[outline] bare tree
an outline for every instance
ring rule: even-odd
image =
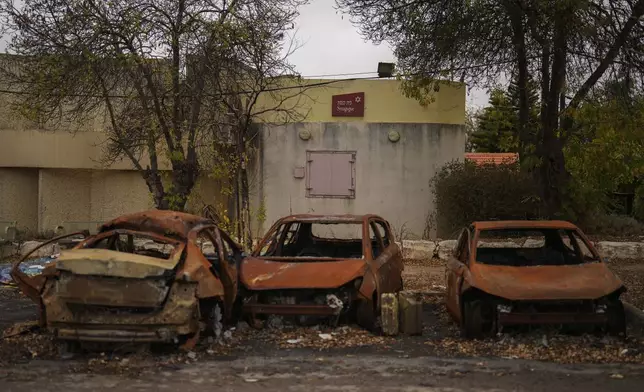
[[[252,236],[251,223],[253,219],[250,203],[253,158],[256,154],[262,126],[269,124],[273,126],[301,121],[307,116],[309,110],[306,104],[314,101],[308,94],[309,89],[320,87],[328,83],[307,84],[296,73],[293,65],[288,62],[288,58],[297,48],[295,41],[291,39],[289,47],[282,51],[273,50],[283,42],[281,30],[266,34],[261,31],[270,31],[271,27],[256,25],[247,27],[251,33],[245,45],[238,48],[225,70],[227,77],[218,79],[215,89],[226,93],[226,99],[222,100],[225,119],[218,122],[226,127],[213,135],[214,170],[221,177],[230,178],[228,193],[233,199],[236,219],[235,228],[238,238],[249,247],[252,246]],[[261,211],[257,211],[255,218],[260,218]]]
[[[57,128],[84,127],[99,118],[105,118],[108,138],[105,159],[107,164],[122,159],[128,159],[144,178],[158,208],[182,210],[204,165],[200,157],[200,141],[222,128],[218,122],[231,94],[242,92],[218,89],[224,79],[235,77],[228,66],[233,62],[243,68],[250,67],[239,54],[256,35],[273,44],[291,26],[302,0],[26,0],[19,4],[14,0],[0,0],[0,11],[6,32],[12,36],[8,51],[20,57],[20,67],[4,64],[4,82],[22,94],[16,96],[16,105],[24,115]],[[259,55],[270,57],[280,50],[277,45],[256,46]],[[169,178],[164,182],[162,167],[164,162],[169,164]]]

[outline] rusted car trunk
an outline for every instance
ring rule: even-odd
[[[230,318],[237,293],[237,266],[243,257],[240,247],[207,219],[179,212],[152,210],[120,217],[103,225],[98,234],[85,239],[73,249],[62,252],[58,258],[46,266],[42,274],[32,277],[21,272],[19,266],[29,255],[13,265],[12,276],[23,292],[39,305],[41,312],[41,325],[50,329],[58,339],[86,342],[182,342],[185,348],[193,347],[200,335],[202,324],[211,330]],[[49,242],[59,241],[62,236]]]
[[[120,341],[137,342],[171,341],[177,337],[195,332],[198,328],[198,302],[196,296],[196,283],[175,281],[174,267],[178,264],[178,255],[167,260],[100,249],[79,249],[61,254],[56,266],[56,279],[48,280],[42,294],[47,324],[57,338],[63,339],[116,342]]]

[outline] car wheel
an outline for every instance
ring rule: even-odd
[[[608,318],[607,325],[607,331],[610,335],[619,336],[624,336],[626,333],[626,323],[625,312],[624,307],[621,301],[617,300],[610,304],[607,309],[606,312]]]
[[[58,354],[61,359],[71,359],[81,352],[81,346],[79,342],[73,341],[64,340],[57,343]]]
[[[373,333],[377,333],[378,325],[375,306],[376,307],[375,303],[365,300],[361,300],[358,304],[356,312],[356,317],[358,325]]]
[[[496,332],[496,326],[494,308],[489,302],[477,299],[465,302],[463,306],[462,333],[465,338],[472,339],[481,339],[494,336]]]

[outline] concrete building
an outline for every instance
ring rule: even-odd
[[[409,236],[420,237],[426,229],[426,217],[434,211],[429,181],[441,166],[452,160],[463,158],[465,142],[465,86],[452,83],[442,84],[429,105],[424,108],[415,100],[404,97],[400,90],[400,82],[391,80],[359,80],[339,83],[310,92],[302,106],[310,111],[305,119],[297,123],[282,125],[266,124],[262,128],[257,160],[254,199],[255,209],[261,208],[265,213],[265,223],[257,222],[263,230],[281,216],[296,213],[313,213],[317,214],[348,213],[355,214],[374,213],[382,215],[397,231],[404,227]]]
[[[313,87],[297,98],[296,109],[301,115],[297,123],[285,123],[274,114],[266,115],[259,131],[257,155],[253,165],[251,183],[252,211],[263,211],[264,220],[254,222],[258,234],[280,217],[292,213],[378,213],[398,229],[404,225],[409,234],[420,236],[425,229],[425,219],[433,210],[429,181],[439,167],[451,160],[463,158],[465,139],[465,86],[452,83],[442,84],[431,103],[425,107],[401,94],[399,82],[391,80],[363,80],[336,82],[309,80]],[[67,230],[93,227],[98,223],[121,214],[151,207],[152,201],[144,181],[126,160],[107,167],[100,164],[104,134],[96,124],[81,133],[45,132],[19,119],[4,104],[0,106],[0,227],[16,222],[18,227],[41,232],[62,225]],[[223,200],[216,182],[204,177],[199,182],[189,203],[196,208]],[[260,105],[270,105],[276,97],[266,95]]]

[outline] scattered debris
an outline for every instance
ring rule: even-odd
[[[279,329],[283,328],[284,324],[283,319],[281,316],[273,315],[269,315],[266,322],[266,326],[270,329]]]
[[[333,338],[334,337],[330,334],[322,333],[318,335],[322,340],[332,340]]]
[[[51,256],[36,258],[38,259],[29,260],[22,263],[19,267],[21,272],[28,276],[34,276],[40,274],[44,269],[47,264],[55,260],[60,254],[56,254]],[[11,264],[2,264],[0,267],[0,285],[10,285],[14,286],[15,284],[10,274],[12,268]]]
[[[2,334],[2,338],[4,339],[33,332],[39,329],[38,321],[29,321],[27,322],[17,323],[10,327],[4,330]]]
[[[339,299],[336,295],[332,294],[328,294],[326,298],[327,302],[326,300],[328,306],[333,309],[342,309],[343,305],[343,301]]]
[[[301,339],[289,339],[288,338],[287,343],[292,344],[297,344],[301,342],[303,340]]]

